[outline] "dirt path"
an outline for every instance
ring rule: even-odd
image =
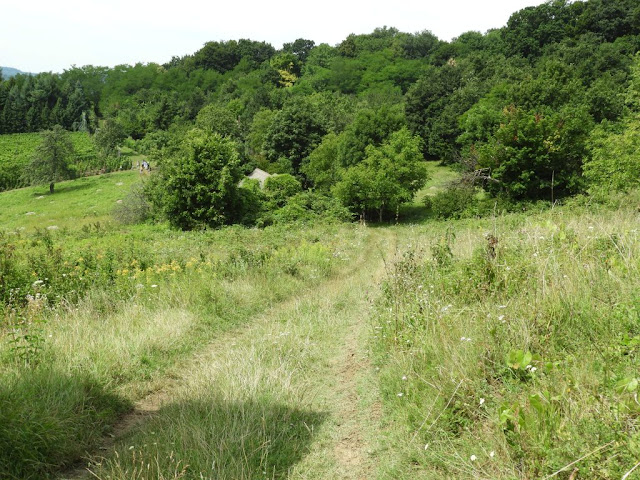
[[[358,427],[362,420],[361,397],[358,391],[357,378],[371,369],[366,358],[359,358],[362,353],[359,348],[360,343],[356,331],[348,336],[345,343],[345,354],[337,363],[338,375],[341,381],[335,395],[340,399],[338,403],[339,407],[336,411],[336,416],[339,422],[339,440],[335,447],[335,453],[337,461],[344,478],[355,478],[360,479],[368,478],[371,466],[367,460],[366,449],[367,442],[371,439],[365,440],[362,429]],[[376,421],[375,412],[371,411],[371,420]]]
[[[223,335],[200,352],[176,367],[164,387],[138,402],[134,410],[115,427],[114,438],[106,438],[99,449],[106,455],[133,429],[142,425],[165,405],[189,397],[189,392],[201,390],[203,384],[216,384],[231,398],[244,398],[261,389],[271,388],[274,380],[302,405],[291,405],[326,412],[327,418],[314,435],[308,453],[290,469],[289,479],[364,479],[373,478],[379,411],[375,379],[368,359],[366,341],[371,301],[383,272],[381,252],[391,252],[391,234],[387,231],[367,231],[361,251],[342,274],[303,294],[273,307],[245,327]],[[69,480],[91,478],[86,465],[64,474],[61,478]]]

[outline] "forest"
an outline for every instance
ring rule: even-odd
[[[582,2],[555,0],[513,13],[506,26],[483,33],[470,31],[446,43],[427,31],[408,34],[386,26],[364,35],[350,35],[335,47],[300,38],[277,50],[268,43],[251,40],[210,41],[194,54],[173,58],[165,64],[143,63],[113,67],[74,66],[60,74],[19,75],[0,82],[0,133],[38,132],[60,124],[65,130],[93,133],[111,131],[111,146],[102,157],[104,162],[123,142],[172,172],[174,182],[190,156],[216,157],[200,176],[217,175],[226,167],[229,186],[257,166],[270,173],[288,174],[288,195],[277,204],[296,195],[295,210],[305,210],[319,197],[329,197],[355,214],[382,219],[393,215],[424,184],[423,158],[459,166],[466,179],[438,203],[473,203],[477,189],[510,202],[544,199],[552,201],[574,194],[627,188],[638,182],[639,170],[629,158],[633,154],[640,97],[640,6],[633,0],[593,0]],[[256,221],[255,213],[265,201],[254,187],[228,190],[211,208],[212,198],[197,198],[186,182],[179,194],[203,205],[182,221],[170,213],[180,206],[175,198],[154,199],[158,209],[180,227]],[[2,188],[29,182],[15,178]]]

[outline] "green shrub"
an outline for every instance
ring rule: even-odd
[[[425,206],[431,209],[435,217],[440,219],[461,218],[476,204],[475,195],[476,197],[476,191],[474,187],[463,185],[451,185],[448,189],[438,192],[434,197],[425,197]]]
[[[234,223],[242,218],[241,203],[238,188],[241,177],[240,163],[235,142],[218,134],[206,132],[198,129],[192,129],[185,137],[182,150],[169,160],[157,178],[155,194],[150,198],[159,203],[157,207],[164,212],[171,225],[184,230],[189,230],[210,227],[216,228],[226,224]]]
[[[113,210],[113,216],[118,223],[125,224],[132,224],[141,223],[149,219],[151,215],[151,205],[142,183],[133,184],[130,191],[125,198],[120,201]]]
[[[293,176],[289,174],[281,174],[266,178],[264,185],[264,191],[271,206],[271,208],[278,208],[284,206],[288,199],[300,192],[302,189],[300,182]]]

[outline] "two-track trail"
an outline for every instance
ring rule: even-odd
[[[184,478],[258,478],[249,463],[240,470],[225,469],[224,448],[235,448],[231,430],[242,428],[241,421],[250,414],[234,415],[238,405],[253,405],[263,409],[265,402],[277,403],[277,410],[309,412],[307,428],[311,433],[283,471],[265,472],[263,478],[322,479],[366,479],[375,477],[375,460],[379,437],[379,404],[375,375],[368,359],[367,340],[372,303],[379,292],[379,285],[384,273],[384,257],[392,256],[395,240],[392,230],[363,228],[359,246],[338,273],[319,285],[270,308],[247,325],[222,335],[195,355],[173,368],[163,388],[138,402],[136,409],[124,417],[115,428],[115,438],[106,439],[93,458],[94,463],[103,454],[102,464],[114,463],[114,448],[122,452],[135,433],[143,438],[146,424],[165,425],[173,420],[179,430],[179,419],[190,415],[185,411],[195,403],[216,400],[215,414],[237,419],[226,423],[220,435],[207,436],[197,431],[192,436],[202,435],[202,452],[188,451],[191,461],[186,460],[181,464],[188,465]],[[91,474],[84,466],[61,477],[66,479],[95,478],[135,478],[130,474],[118,476],[112,468],[107,475],[93,464]],[[208,471],[194,467],[193,457],[207,457]],[[276,439],[264,448],[269,455],[274,456]],[[250,457],[253,452],[245,452],[241,456]],[[163,423],[162,415],[172,416]]]

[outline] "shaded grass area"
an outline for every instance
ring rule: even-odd
[[[279,404],[276,398],[269,399],[263,398],[259,401],[240,401],[229,403],[214,393],[210,396],[163,407],[141,430],[127,438],[127,445],[119,451],[115,461],[104,461],[104,465],[98,466],[96,476],[103,479],[180,478],[250,479],[257,477],[275,479],[287,478],[288,472],[307,453],[314,429],[318,428],[326,417],[326,413],[300,410]],[[156,437],[160,442],[149,442]]]
[[[21,480],[48,478],[71,459],[76,458],[101,437],[116,418],[130,406],[126,400],[106,391],[104,387],[86,374],[70,374],[46,367],[25,371],[10,380],[4,379],[0,384],[0,471],[2,478]]]
[[[405,244],[388,270],[384,296],[372,326],[372,344],[378,366],[386,420],[391,424],[385,443],[396,446],[380,461],[383,478],[546,478],[566,468],[558,478],[621,478],[638,462],[640,430],[640,405],[636,402],[640,346],[640,238],[635,200],[630,197],[625,208],[615,211],[597,207],[558,208],[535,215],[514,214],[488,219],[433,224],[404,230]]]
[[[452,166],[443,165],[438,161],[426,161],[428,180],[423,188],[417,192],[412,202],[401,206],[399,212],[399,219],[402,224],[413,223],[420,223],[432,219],[433,215],[425,206],[425,198],[429,198],[434,196],[441,192],[446,191],[450,183],[459,178],[460,174]]]
[[[425,196],[433,196],[446,189],[447,185],[460,177],[460,173],[451,166],[443,165],[438,161],[427,161],[425,163],[427,167],[427,174],[429,179],[425,185],[416,195],[413,203],[422,204]]]

